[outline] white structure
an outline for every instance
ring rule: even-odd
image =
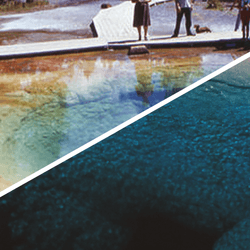
[[[138,34],[137,29],[133,27],[134,7],[135,4],[130,1],[127,1],[120,4],[107,9],[102,9],[93,19],[91,26],[93,33],[99,37],[103,38],[110,42],[120,41],[125,40],[134,40],[138,38]],[[151,6],[171,1],[172,0],[153,0],[148,4]]]

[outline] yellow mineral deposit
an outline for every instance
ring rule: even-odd
[[[22,127],[22,121],[27,118],[27,116],[37,108],[58,99],[58,97],[63,98],[66,92],[67,85],[62,81],[62,77],[68,73],[66,71],[61,69],[56,63],[46,58],[42,60],[35,59],[22,59],[1,61],[0,96],[0,135],[0,172],[2,176],[0,180],[3,188],[27,176],[32,173],[32,167],[23,163],[26,159],[21,159],[22,154],[20,141],[16,138],[15,133],[17,131]],[[21,157],[17,159],[16,155]],[[27,156],[27,151],[24,157]]]
[[[1,175],[0,178],[0,191],[2,191],[8,187],[12,185],[12,183],[8,181],[6,181]]]
[[[191,79],[185,79],[188,77],[197,77],[202,76],[203,72],[201,68],[202,61],[200,56],[194,56],[196,57],[184,58],[168,58],[150,57],[146,60],[141,60],[137,58],[134,60],[132,59],[135,65],[136,74],[138,83],[135,87],[136,91],[137,91],[138,95],[142,95],[143,92],[153,92],[154,86],[152,83],[152,73],[160,73],[162,81],[160,86],[167,88],[169,87],[174,88],[183,88],[190,84]],[[190,72],[194,73],[190,76]],[[178,79],[178,81],[174,80]],[[179,80],[182,79],[182,81]]]

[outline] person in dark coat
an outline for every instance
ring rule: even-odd
[[[248,40],[249,34],[249,28],[250,12],[250,0],[241,0],[240,16],[242,24],[242,30],[243,38],[244,40]]]
[[[230,7],[230,11],[232,11],[234,7],[235,7],[239,9],[238,12],[236,22],[234,31],[237,31],[239,27],[241,18],[240,15],[241,4],[241,0],[235,0],[231,8]]]
[[[136,0],[135,2],[136,2],[134,10],[134,16],[133,27],[137,27],[138,32],[139,36],[139,42],[141,39],[141,26],[145,27],[144,28],[144,39],[147,40],[148,25],[149,26],[151,25],[149,7],[148,2],[152,1],[150,0]],[[135,1],[131,1],[133,2]]]
[[[175,0],[176,6],[177,16],[176,25],[173,36],[171,37],[177,37],[179,33],[180,26],[183,15],[183,14],[185,15],[186,23],[186,31],[188,36],[192,35],[190,36],[196,35],[192,33],[190,29],[191,27],[191,13],[193,8],[191,2],[190,4],[189,0]],[[192,0],[192,4],[193,2],[195,0]]]

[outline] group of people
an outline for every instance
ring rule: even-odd
[[[148,3],[152,0],[132,0],[132,2],[136,3],[135,5],[133,26],[137,28],[139,36],[139,40],[141,40],[141,28],[143,25],[144,29],[144,40],[147,40],[147,36],[148,28],[151,24],[150,17],[149,9],[149,5]],[[181,22],[183,15],[185,15],[186,21],[186,31],[188,36],[192,36],[196,35],[191,32],[191,14],[193,7],[193,0],[191,0],[192,2],[191,4],[189,0],[175,0],[177,14],[176,25],[173,36],[171,37],[178,37]]]
[[[137,28],[139,36],[139,40],[141,40],[141,30],[144,26],[144,40],[148,40],[147,36],[148,28],[151,25],[149,9],[149,5],[148,3],[152,0],[132,0],[133,3],[135,3],[134,16],[133,26]],[[175,0],[177,14],[176,23],[175,29],[172,37],[178,37],[181,22],[183,15],[185,15],[186,23],[186,31],[188,36],[192,36],[196,35],[191,32],[191,16],[193,5],[194,0],[188,1],[190,0]],[[249,31],[250,9],[250,0],[236,0],[230,10],[237,6],[239,8],[239,12],[237,18],[235,29],[237,31],[241,19],[242,23],[242,27],[243,39],[248,39],[249,35]]]

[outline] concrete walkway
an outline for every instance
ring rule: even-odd
[[[164,36],[152,37],[147,41],[137,41],[137,38],[134,38],[112,42],[107,41],[106,39],[100,38],[79,39],[59,41],[48,42],[38,43],[33,43],[14,45],[4,46],[0,46],[0,59],[14,58],[23,57],[45,55],[55,54],[70,53],[89,51],[97,50],[116,49],[126,49],[132,46],[141,45],[145,45],[152,48],[157,47],[183,47],[206,46],[213,46],[217,47],[224,46],[233,47],[242,45],[241,36],[241,32],[230,32],[226,33],[224,32],[222,33],[208,33],[198,34],[195,36],[189,36],[181,35],[177,38],[172,38],[169,36]]]
[[[0,46],[0,59],[15,58],[20,57],[37,56],[42,55],[57,54],[64,53],[88,51],[90,50],[107,49],[108,45],[107,40],[100,38],[92,38],[88,39],[79,39],[69,40],[57,41],[47,42],[35,43],[21,44],[4,46]]]
[[[234,47],[243,44],[241,39],[242,37],[241,32],[220,32],[216,33],[205,33],[197,34],[196,36],[192,36],[180,35],[176,38],[171,38],[171,36],[165,36],[149,37],[149,41],[137,41],[129,40],[131,41],[126,40],[118,42],[109,42],[108,44],[109,48],[117,49],[120,48],[127,48],[131,46],[140,45],[145,45],[152,48],[153,47],[184,47],[207,46],[212,46],[219,47],[224,45],[226,46],[230,46]]]

